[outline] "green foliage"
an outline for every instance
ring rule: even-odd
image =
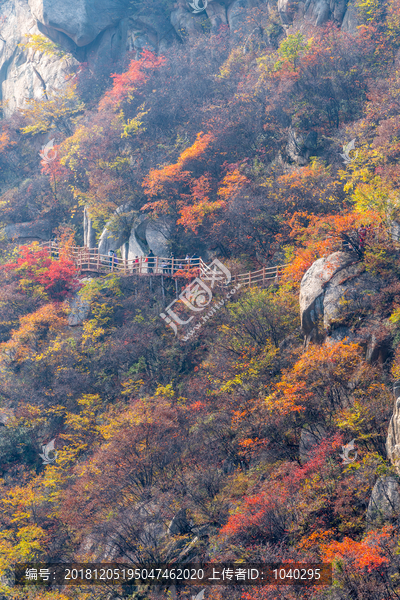
[[[140,121],[142,117],[148,114],[149,110],[146,111],[142,110],[137,114],[137,116],[132,119],[128,119],[128,121],[124,124],[123,131],[121,135],[122,138],[127,138],[130,136],[134,136],[146,131],[146,129],[143,125],[143,121]],[[143,109],[144,108],[144,104],[138,108]]]

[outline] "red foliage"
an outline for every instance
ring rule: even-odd
[[[122,102],[132,99],[134,92],[148,81],[151,73],[166,63],[164,57],[158,57],[148,50],[144,50],[142,57],[138,60],[132,60],[127,71],[121,74],[112,74],[113,82],[113,88],[107,92],[102,100],[99,104],[99,109],[102,110],[109,108],[118,108]]]
[[[19,256],[15,262],[8,263],[2,267],[6,273],[18,277],[20,283],[20,287],[26,291],[31,290],[40,286],[51,300],[60,301],[69,296],[77,289],[78,284],[76,267],[72,261],[61,255],[59,259],[56,260],[51,257],[47,249],[43,249],[36,246],[24,246],[19,249]]]

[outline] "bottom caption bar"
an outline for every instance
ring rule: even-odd
[[[116,585],[120,584],[166,586],[177,585],[242,585],[280,585],[315,586],[332,585],[332,564],[322,563],[267,563],[263,564],[243,563],[239,565],[234,563],[218,564],[214,563],[196,564],[166,564],[138,565],[126,563],[77,564],[69,563],[19,563],[14,566],[15,585],[39,585],[43,586],[64,585]]]

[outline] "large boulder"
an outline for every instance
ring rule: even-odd
[[[366,319],[364,314],[366,311],[372,313],[374,298],[384,284],[380,279],[369,274],[355,253],[337,252],[326,258],[318,259],[305,274],[302,280],[300,290],[300,302],[301,324],[307,341],[321,341],[325,339],[326,343],[335,343],[346,338],[362,345],[365,351],[366,361],[373,362],[379,360],[384,362],[390,347],[390,336],[381,318],[372,314]]]
[[[353,254],[342,252],[336,252],[328,257],[319,259],[315,261],[305,274],[301,282],[299,303],[300,307],[301,323],[304,334],[311,339],[318,337],[318,321],[324,317],[324,305],[325,286],[335,273],[354,262],[355,258]]]
[[[379,290],[382,284],[381,280],[364,271],[363,265],[359,263],[349,265],[340,270],[333,275],[326,286],[323,303],[324,307],[324,328],[327,329],[338,323],[342,322],[345,315],[354,313],[361,308],[366,309],[372,305],[373,297]]]
[[[345,31],[352,33],[356,33],[359,25],[357,14],[357,9],[353,5],[349,5],[346,11],[343,19],[342,28]]]
[[[146,241],[148,246],[156,256],[165,257],[169,256],[168,249],[168,242],[170,238],[171,230],[171,223],[166,219],[161,218],[154,220],[149,220],[146,225]]]
[[[386,476],[378,479],[373,489],[367,511],[367,522],[372,523],[380,522],[400,517],[400,488],[398,478],[391,476]]]
[[[119,22],[123,17],[128,6],[128,1],[118,0],[71,0],[67,2],[60,2],[60,0],[29,0],[32,15],[40,22],[64,33],[69,37],[79,46],[85,46],[91,42],[103,31]]]
[[[178,0],[173,11],[171,13],[170,19],[176,33],[180,38],[184,38],[187,36],[197,36],[203,32],[200,19],[199,18],[200,15],[194,14],[190,10],[185,0]],[[206,13],[200,13],[204,15]]]
[[[130,260],[138,256],[146,256],[151,249],[155,256],[165,257],[169,256],[168,244],[171,233],[172,221],[166,218],[150,219],[143,214],[136,217],[133,226],[130,225],[131,229],[125,227],[122,231],[111,231],[107,226],[103,231],[99,241],[98,249],[100,254],[107,255],[110,249],[114,250],[121,249],[122,257]],[[128,210],[128,207],[120,206],[116,213],[121,214]]]

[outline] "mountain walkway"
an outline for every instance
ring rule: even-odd
[[[210,271],[210,267],[200,258],[189,258],[161,257],[157,256],[151,257],[139,257],[135,259],[123,259],[100,254],[96,248],[90,249],[86,247],[73,246],[68,248],[65,256],[73,261],[80,274],[88,273],[97,273],[105,275],[111,273],[116,273],[121,276],[168,277],[175,279],[205,276]],[[230,284],[239,284],[243,287],[262,286],[278,282],[286,265],[280,265],[271,267],[263,267],[257,270],[244,273],[231,273],[231,279]],[[63,249],[53,242],[46,242],[39,245],[43,248],[47,248],[53,257],[58,257]]]

